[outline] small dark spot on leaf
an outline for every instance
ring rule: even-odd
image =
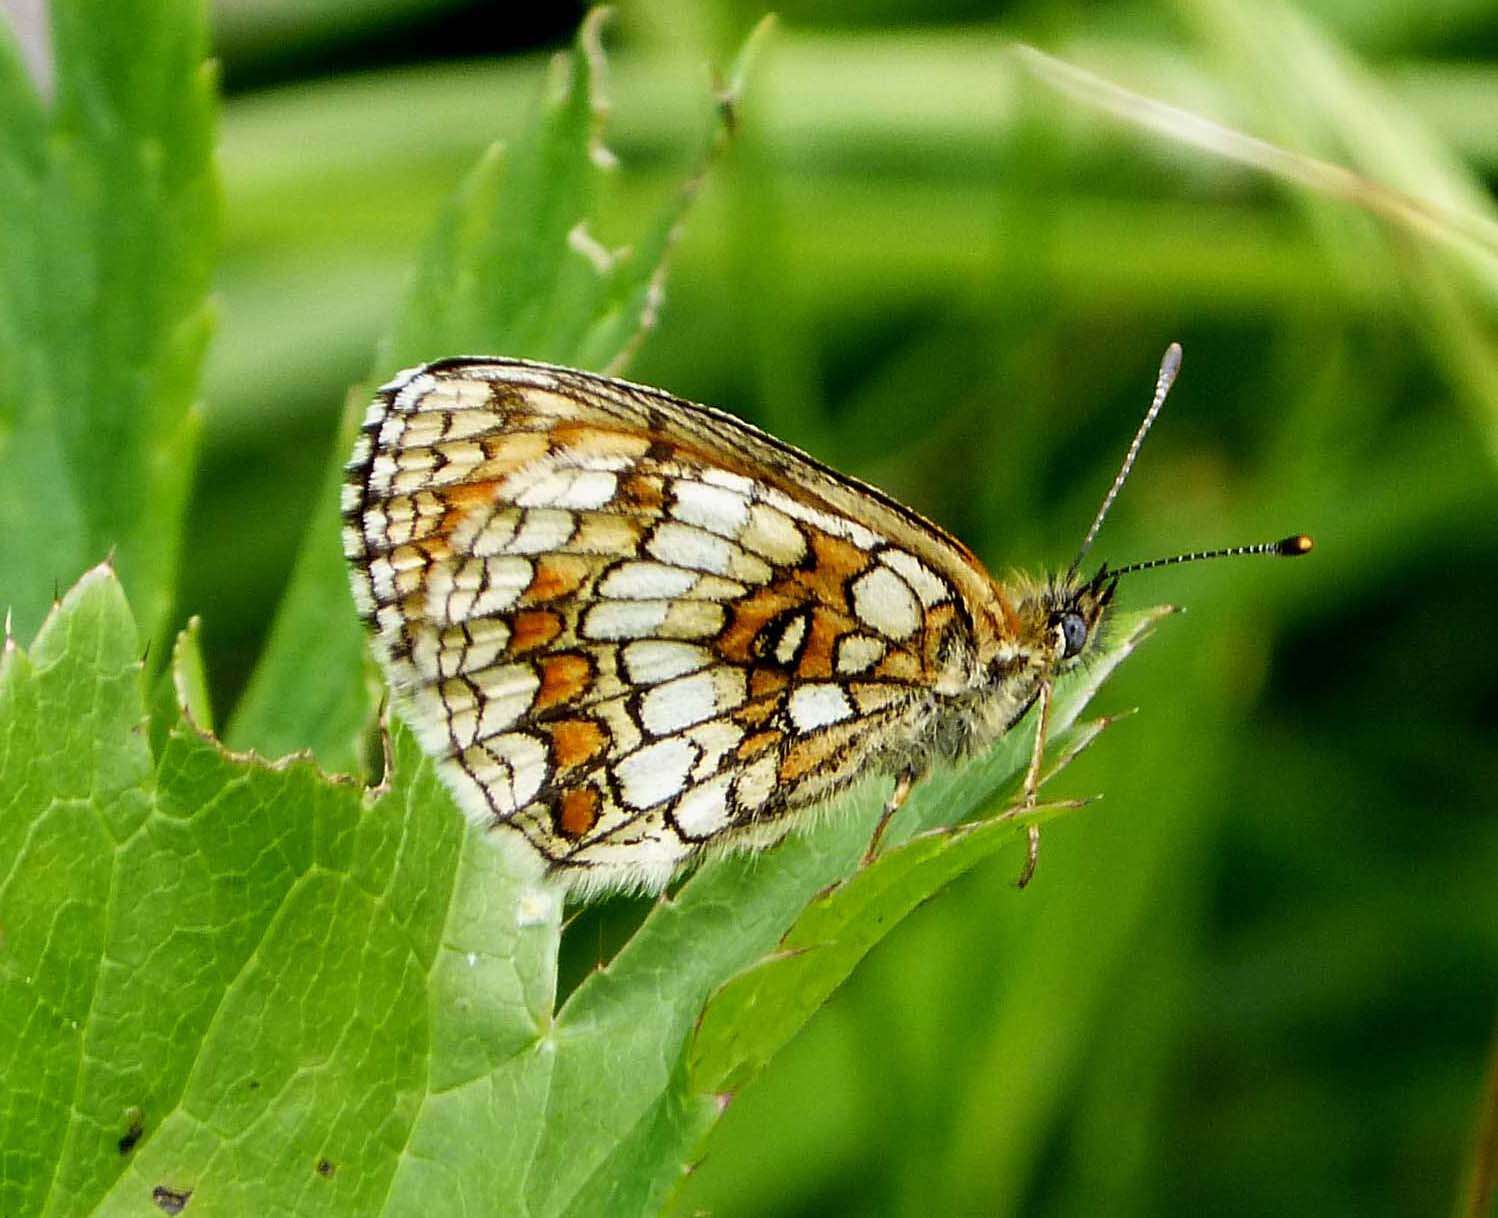
[[[324,1157],[318,1160],[316,1164],[316,1169],[317,1173],[325,1178],[331,1178],[336,1170],[336,1165],[328,1159]]]
[[[248,1082],[249,1090],[258,1090],[262,1084],[258,1080],[252,1079]]]
[[[140,1140],[144,1132],[144,1112],[137,1106],[132,1106],[126,1110],[126,1130],[117,1142],[118,1150],[121,1155],[127,1155],[133,1150]]]
[[[169,1188],[163,1185],[157,1185],[152,1192],[152,1200],[162,1211],[170,1215],[175,1215],[181,1213],[188,1203],[192,1194],[190,1189],[181,1190]]]

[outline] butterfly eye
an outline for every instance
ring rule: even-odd
[[[1066,612],[1060,619],[1057,625],[1057,630],[1062,646],[1062,659],[1071,658],[1080,652],[1086,641],[1088,632],[1086,623],[1082,616],[1075,612]]]

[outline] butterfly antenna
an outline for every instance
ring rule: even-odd
[[[1160,365],[1152,401],[1126,453],[1120,468],[1084,538],[1078,553],[1067,573],[1066,582],[1071,582],[1091,548],[1110,509],[1131,471],[1146,436],[1160,411],[1180,369],[1182,349],[1178,342],[1172,342],[1165,352]]]
[[[1277,541],[1250,545],[1244,545],[1183,554],[1135,563],[1108,572],[1110,578],[1117,578],[1123,575],[1170,565],[1220,558],[1253,555],[1264,555],[1280,557],[1296,557],[1309,553],[1314,547],[1313,539],[1304,534],[1297,534]]]

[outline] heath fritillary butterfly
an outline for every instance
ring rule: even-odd
[[[982,751],[1038,704],[1041,720],[1025,791],[1033,802],[1053,682],[1093,648],[1120,574],[1169,562],[1234,553],[1303,554],[1309,538],[1164,559],[1079,578],[1080,564],[1176,374],[1180,351],[1171,346],[1149,412],[1070,572],[1032,582],[997,582],[962,543],[874,487],[844,476],[728,414],[615,378],[510,358],[449,358],[403,373],[376,394],[349,464],[342,505],[354,597],[404,714],[465,813],[478,824],[517,831],[575,893],[657,889],[704,851],[769,846],[837,791],[871,771],[892,774],[897,782],[879,830],[930,764]]]

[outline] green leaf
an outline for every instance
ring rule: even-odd
[[[170,610],[197,428],[192,409],[210,320],[205,300],[218,228],[219,196],[212,156],[215,107],[200,0],[58,0],[51,8],[56,56],[56,100],[45,111],[25,78],[7,27],[0,27],[0,585],[22,631],[35,630],[56,588],[113,551],[149,637],[159,637]]]
[[[701,181],[701,171],[687,182],[640,241],[623,250],[608,249],[592,232],[598,196],[612,158],[600,142],[602,111],[598,100],[603,59],[599,38],[606,10],[596,9],[585,19],[573,54],[559,59],[529,135],[508,148],[491,147],[443,209],[419,263],[398,320],[380,347],[373,379],[377,383],[403,367],[448,355],[489,353],[536,358],[598,370],[618,370],[656,318],[669,246]],[[344,463],[370,391],[366,385],[352,392],[336,442],[334,457],[287,594],[259,664],[228,732],[231,743],[273,756],[308,747],[330,769],[356,770],[380,687],[368,677],[363,632],[352,607],[339,541],[338,491]]]
[[[153,753],[159,754],[165,746],[167,736],[179,717],[184,715],[205,732],[212,732],[213,724],[207,672],[201,649],[201,620],[194,615],[176,638],[168,665],[157,676],[150,709],[150,739]]]
[[[823,897],[786,941],[805,903],[853,869],[879,804],[872,786],[830,810],[821,827],[763,854],[710,866],[655,909],[627,948],[553,1016],[562,901],[527,852],[467,828],[410,735],[398,726],[390,744],[388,785],[372,790],[322,774],[305,756],[274,764],[227,752],[185,717],[174,722],[154,760],[147,739],[140,638],[112,570],[97,568],[65,596],[27,652],[8,639],[0,666],[0,833],[0,1020],[15,1030],[0,1071],[0,1139],[9,1153],[0,1191],[4,1213],[151,1213],[155,1190],[187,1195],[201,1212],[424,1213],[438,1194],[454,1212],[576,1214],[655,1213],[719,1109],[690,1072],[688,1050],[701,1006],[717,987],[782,945],[849,937],[798,979],[811,988],[794,1014],[748,1048],[713,1042],[732,997],[696,1039],[740,1076],[766,1057],[889,924],[879,918],[921,900],[958,870],[969,841],[998,845],[997,820],[953,836],[924,835]],[[917,820],[956,818],[991,797],[961,771],[918,787],[909,807]],[[1058,731],[1148,623],[1137,618],[1093,673],[1058,697]],[[976,770],[1014,780],[1029,752],[1020,732]],[[760,972],[760,1002],[777,999],[791,979],[770,967]],[[191,691],[191,635],[177,648],[176,687]]]
[[[149,810],[150,754],[145,733],[140,646],[120,585],[105,567],[89,572],[49,616],[27,654],[7,636],[0,671],[0,886],[0,1024],[9,1030],[0,1045],[0,1144],[5,1147],[5,1170],[0,1173],[0,1211],[40,1214],[73,1120],[79,1074],[84,1067],[85,1026],[96,1003],[115,845],[139,829]]]
[[[693,1045],[692,1078],[696,1090],[731,1094],[747,1083],[826,1001],[868,951],[916,907],[996,851],[1055,814],[1081,806],[1075,801],[1026,807],[1018,803],[984,819],[951,829],[929,831],[883,855],[848,879],[816,896],[783,938],[777,951],[731,980],[714,995],[699,1024]]]
[[[404,1149],[435,1126],[445,1139],[460,1130],[445,1099],[474,1072],[495,1088],[507,1072],[522,1079],[550,1007],[560,903],[544,898],[520,925],[483,895],[520,889],[505,855],[466,830],[409,736],[396,732],[391,786],[372,792],[324,776],[304,758],[277,765],[228,754],[184,719],[175,724],[154,767],[144,734],[144,683],[137,632],[114,574],[103,567],[86,576],[49,618],[28,654],[9,642],[0,669],[0,857],[10,861],[0,882],[0,1015],[11,1030],[0,1089],[0,1141],[8,1150],[0,1203],[5,1213],[150,1213],[154,1189],[192,1194],[195,1209],[366,1214],[381,1210]]]

